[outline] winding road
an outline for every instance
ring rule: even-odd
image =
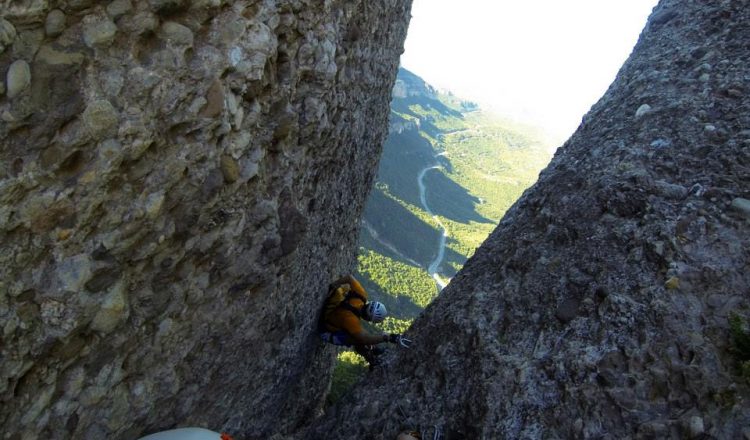
[[[437,164],[426,167],[419,173],[417,181],[419,186],[420,198],[421,203],[424,209],[435,221],[442,229],[442,232],[439,243],[438,253],[435,259],[431,263],[428,268],[428,273],[435,281],[439,292],[447,285],[447,281],[442,278],[437,271],[444,257],[446,240],[448,236],[448,232],[446,227],[430,209],[426,200],[426,190],[423,179],[429,170],[442,168]]]

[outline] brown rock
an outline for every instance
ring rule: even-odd
[[[232,183],[238,180],[240,176],[240,169],[237,161],[230,156],[226,155],[221,157],[221,170],[224,177],[225,182]]]
[[[211,84],[206,94],[207,103],[202,110],[200,116],[207,118],[214,118],[220,115],[224,108],[224,89],[222,83],[219,79],[215,79]]]

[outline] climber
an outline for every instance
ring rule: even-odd
[[[339,279],[330,285],[329,293],[319,323],[319,334],[325,342],[342,346],[353,346],[356,352],[364,357],[369,364],[371,369],[378,364],[378,356],[384,351],[374,345],[387,342],[398,344],[408,349],[411,341],[398,334],[383,334],[377,335],[371,334],[363,329],[360,318],[374,323],[382,322],[385,318],[387,313],[385,306],[378,301],[367,302],[368,295],[360,283],[352,276],[348,275]]]

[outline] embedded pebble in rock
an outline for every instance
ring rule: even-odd
[[[151,32],[155,31],[158,27],[159,23],[159,19],[156,15],[152,13],[147,11],[143,11],[135,14],[131,21],[132,24],[130,26],[132,31],[137,35],[142,35]]]
[[[690,438],[698,438],[704,434],[705,430],[704,423],[702,418],[698,416],[692,416],[689,421],[689,434]]]
[[[21,94],[28,87],[31,82],[31,72],[29,64],[24,60],[17,60],[11,64],[8,70],[6,80],[7,96],[12,99]]]
[[[239,167],[236,161],[230,156],[224,155],[221,159],[221,168],[224,178],[227,183],[232,183],[238,180],[240,176],[240,172]]]
[[[53,45],[45,45],[40,48],[36,56],[35,62],[43,63],[52,66],[61,66],[80,65],[84,60],[86,56],[82,53],[56,50]]]
[[[110,45],[114,40],[117,31],[117,27],[113,22],[108,19],[104,19],[88,16],[84,18],[84,25],[83,38],[86,45],[92,48]]]
[[[191,30],[185,26],[175,22],[167,22],[162,25],[159,34],[161,38],[169,43],[180,46],[193,47],[193,34]]]
[[[132,11],[133,7],[131,0],[115,0],[107,5],[106,9],[107,13],[111,18],[115,19]]]
[[[731,203],[731,207],[742,215],[747,219],[750,220],[750,200],[742,198],[735,198]]]
[[[112,290],[104,299],[98,311],[91,324],[91,328],[96,331],[107,334],[111,332],[121,323],[127,318],[127,313],[126,286],[122,283],[115,286]]]
[[[640,106],[639,106],[635,114],[636,119],[638,119],[650,112],[652,108],[649,104],[644,104]]]
[[[680,285],[679,278],[677,277],[670,277],[665,283],[665,288],[672,290],[678,289]]]
[[[671,146],[671,142],[668,140],[662,139],[658,139],[653,141],[650,145],[653,148],[665,148]]]
[[[0,307],[0,426],[12,438],[93,439],[131,440],[170,426],[208,426],[242,439],[284,437],[322,411],[337,350],[321,343],[311,334],[330,279],[355,270],[359,221],[343,221],[329,213],[346,211],[352,220],[360,217],[373,182],[388,125],[389,102],[410,14],[410,0],[380,2],[275,0],[232,2],[220,0],[58,0],[5,1],[0,8],[0,41],[5,61],[2,80],[18,96],[0,103]],[[11,61],[27,61],[31,80],[22,69],[6,78]],[[368,30],[348,37],[365,22]]]
[[[66,18],[65,13],[58,9],[53,9],[47,16],[45,22],[45,32],[48,37],[55,37],[61,35],[65,29],[66,23]]]
[[[108,100],[98,100],[90,103],[86,108],[83,114],[83,120],[91,136],[98,140],[114,133],[117,128],[118,120],[118,114],[116,110]]]
[[[11,46],[16,37],[16,30],[12,23],[0,17],[0,53],[3,53],[7,47]]]

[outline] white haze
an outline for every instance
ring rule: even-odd
[[[402,66],[423,77],[428,83],[451,91],[460,97],[476,101],[501,114],[540,126],[558,142],[568,137],[580,123],[581,118],[603,94],[630,53],[657,0],[527,0],[517,1],[495,0],[414,0],[410,27],[401,61]]]

